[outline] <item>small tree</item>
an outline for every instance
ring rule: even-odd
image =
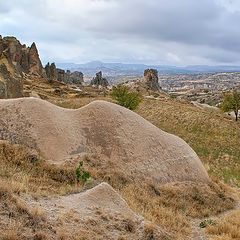
[[[238,115],[240,108],[240,92],[234,91],[233,92],[229,92],[224,94],[223,102],[221,106],[222,110],[225,112],[234,111],[236,119],[237,122],[238,120]]]
[[[130,91],[128,87],[123,85],[119,85],[119,86],[113,88],[112,95],[113,99],[115,99],[116,100],[118,104],[131,110],[135,110],[140,103],[142,99],[141,93]]]

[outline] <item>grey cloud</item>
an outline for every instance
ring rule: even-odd
[[[72,60],[77,61],[76,56],[79,58],[79,62],[83,60],[108,59],[109,61],[114,60],[145,61],[152,61],[156,63],[172,63],[167,61],[179,60],[180,64],[217,63],[240,63],[238,57],[240,50],[240,32],[238,31],[240,19],[239,5],[233,4],[226,0],[131,0],[62,0],[60,5],[58,0],[47,1],[43,0],[9,0],[0,4],[0,14],[4,14],[7,21],[0,21],[0,29],[6,34],[17,35],[26,42],[34,41],[38,42],[44,54],[43,58],[55,55],[58,60]],[[70,51],[61,51],[65,54],[58,54],[64,47]]]

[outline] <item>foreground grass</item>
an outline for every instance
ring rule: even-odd
[[[113,170],[108,171],[101,165],[101,161],[96,163],[96,159],[84,158],[84,165],[91,173],[92,177],[100,182],[105,181],[109,183],[122,194],[132,209],[141,214],[149,220],[161,226],[176,237],[174,239],[183,239],[191,233],[191,217],[206,217],[233,208],[235,203],[228,188],[221,184],[212,183],[212,185],[200,184],[195,184],[190,182],[170,184],[161,186],[144,181],[135,183],[134,179],[126,179],[123,173]],[[16,227],[25,233],[28,232],[32,236],[37,233],[31,232],[36,228],[40,234],[43,229],[47,228],[44,213],[37,209],[29,209],[21,200],[21,196],[32,196],[36,198],[47,196],[68,194],[81,191],[83,188],[76,183],[75,168],[58,167],[46,165],[45,162],[31,155],[27,149],[17,145],[11,145],[5,142],[0,142],[0,162],[1,166],[0,173],[0,196],[1,200],[0,209],[5,216],[11,215],[11,225],[3,226],[4,222],[0,222],[1,229],[7,229],[4,233],[0,231],[0,234],[19,235],[16,232]],[[47,234],[54,234],[50,229]],[[9,236],[7,239],[14,239]]]
[[[227,216],[217,220],[217,221],[214,225],[210,226],[207,228],[207,232],[211,237],[212,240],[231,240],[240,239],[240,210],[236,210]]]

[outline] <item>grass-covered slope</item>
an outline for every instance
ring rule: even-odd
[[[139,114],[161,129],[174,134],[182,138],[193,148],[204,163],[210,174],[217,176],[225,180],[226,182],[235,184],[240,186],[240,123],[237,123],[225,116],[224,114],[220,113],[209,112],[198,108],[189,103],[172,100],[145,100],[140,106],[137,111]]]

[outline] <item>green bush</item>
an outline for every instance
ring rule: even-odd
[[[118,104],[131,110],[135,110],[140,103],[142,99],[142,97],[140,93],[131,91],[129,89],[127,86],[120,85],[118,86],[113,88],[112,95],[113,99],[115,99],[116,100]]]
[[[207,219],[203,221],[199,224],[200,229],[201,228],[206,228],[208,226],[215,225],[216,224],[215,221],[214,221],[211,219]]]
[[[83,162],[81,161],[78,166],[76,170],[76,176],[77,182],[81,182],[80,181],[84,183],[86,183],[91,177],[90,173],[86,171],[84,171],[83,166]]]

